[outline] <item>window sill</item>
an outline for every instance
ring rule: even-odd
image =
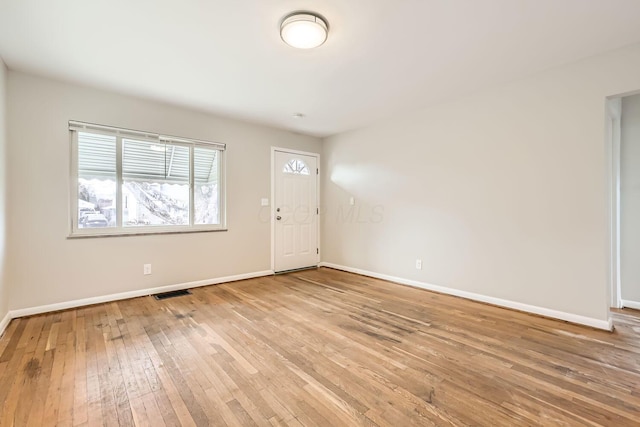
[[[191,229],[169,230],[166,229],[158,230],[139,230],[110,232],[72,233],[67,236],[67,239],[76,239],[94,238],[115,237],[138,236],[158,235],[177,234],[205,233],[212,232],[224,232],[228,231],[228,228],[195,228]]]

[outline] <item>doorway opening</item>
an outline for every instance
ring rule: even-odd
[[[640,134],[640,92],[609,98],[606,102],[606,137],[610,173],[609,192],[609,245],[610,261],[609,265],[610,295],[609,305],[614,308],[627,308],[640,309]]]

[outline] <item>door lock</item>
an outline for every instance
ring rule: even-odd
[[[278,219],[278,221],[282,219],[282,217],[281,216],[277,216],[276,219],[277,221]]]

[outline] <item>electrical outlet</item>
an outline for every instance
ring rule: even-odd
[[[151,264],[144,264],[143,267],[143,274],[146,275],[150,275],[151,273]]]
[[[416,269],[421,270],[422,268],[422,260],[418,259],[416,259]]]

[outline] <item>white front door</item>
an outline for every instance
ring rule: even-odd
[[[274,270],[278,272],[308,267],[316,266],[318,261],[318,236],[317,157],[276,150],[273,158],[274,172],[274,197],[273,204],[274,226]]]

